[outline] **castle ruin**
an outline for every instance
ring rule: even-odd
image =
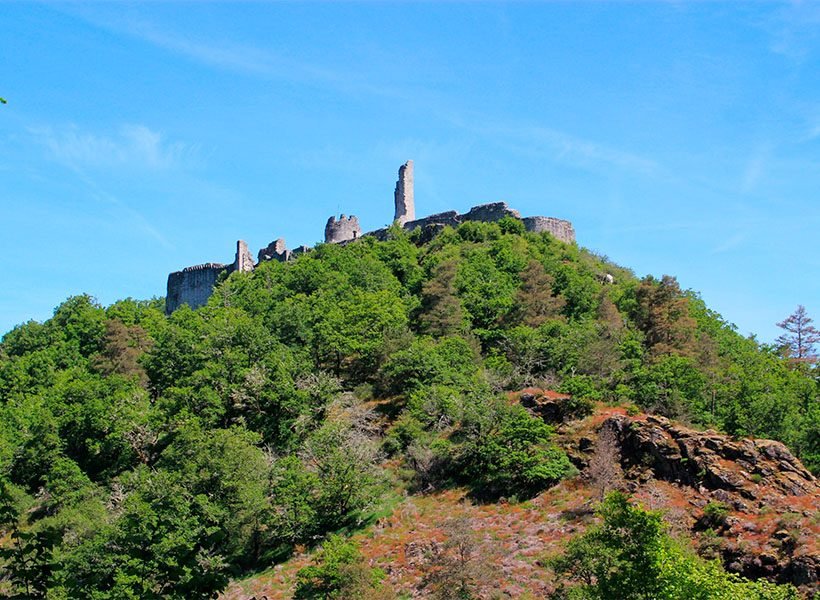
[[[409,160],[399,168],[398,179],[395,186],[394,195],[395,211],[393,220],[403,226],[409,221],[415,221],[415,216],[413,174],[413,161]]]
[[[453,211],[439,213],[419,219],[415,219],[413,160],[408,160],[399,170],[394,192],[394,222],[408,231],[421,230],[421,240],[431,240],[440,230],[448,226],[455,227],[462,223],[471,221],[494,222],[509,217],[520,220],[528,232],[547,233],[565,243],[575,243],[575,232],[571,222],[553,217],[534,216],[522,218],[519,212],[509,207],[506,202],[497,202],[476,206],[463,214]],[[168,315],[182,305],[187,304],[192,308],[198,308],[207,302],[220,276],[236,271],[251,272],[257,266],[245,242],[238,240],[234,262],[230,264],[208,263],[187,268],[169,275],[167,284],[166,311]],[[352,242],[363,236],[372,236],[380,240],[387,239],[389,228],[384,228],[362,234],[358,218],[341,214],[338,219],[332,215],[326,223],[324,243],[343,244]],[[284,239],[280,238],[258,252],[258,263],[273,260],[285,262],[311,250],[306,246],[300,246],[291,251],[287,249]]]
[[[247,245],[243,240],[238,240],[234,263],[229,264],[213,263],[206,263],[185,268],[181,271],[172,273],[168,276],[166,302],[166,311],[168,315],[182,305],[187,304],[194,309],[206,304],[219,278],[223,273],[229,274],[235,271],[248,272],[252,271],[255,265]]]
[[[354,240],[361,236],[361,230],[357,216],[347,217],[342,213],[337,221],[336,216],[331,216],[328,220],[325,227],[325,243],[339,243]]]

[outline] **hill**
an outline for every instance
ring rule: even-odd
[[[46,323],[26,323],[6,334],[0,346],[0,501],[7,575],[0,593],[56,598],[207,598],[261,569],[265,574],[244,584],[255,593],[329,597],[387,597],[391,594],[446,597],[450,573],[467,573],[476,586],[487,578],[486,565],[498,565],[508,597],[561,593],[554,571],[579,584],[573,593],[596,593],[573,568],[586,563],[594,574],[602,555],[614,557],[607,573],[639,572],[647,587],[687,589],[687,598],[718,586],[730,597],[789,598],[790,590],[761,582],[793,583],[809,594],[816,579],[817,483],[809,471],[819,468],[817,372],[739,334],[693,292],[681,290],[672,276],[639,278],[608,260],[542,233],[527,232],[519,219],[505,218],[495,223],[467,222],[442,229],[430,240],[394,226],[379,239],[367,236],[345,245],[325,244],[288,262],[267,261],[249,272],[224,273],[206,304],[194,311],[184,305],[166,317],[162,301],[125,300],[103,309],[86,295],[68,299]],[[627,561],[611,543],[610,519],[625,519],[653,532]],[[590,547],[596,551],[561,563],[562,543],[574,535],[567,557]],[[452,543],[483,559],[452,562]],[[596,522],[594,508],[610,489],[632,493],[633,497],[609,495]],[[664,510],[671,527],[664,530],[654,509]],[[243,585],[235,583],[226,596],[240,598]],[[603,586],[606,578],[598,572],[587,583]],[[755,581],[733,579],[723,567]],[[504,590],[480,589],[480,598]]]

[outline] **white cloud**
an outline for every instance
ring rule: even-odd
[[[166,141],[162,133],[140,124],[123,124],[114,134],[101,134],[85,131],[74,125],[55,129],[51,127],[33,128],[29,130],[38,142],[45,146],[51,158],[69,166],[76,167],[80,166],[94,168],[124,166],[143,169],[160,170],[175,168],[187,165],[195,159],[197,148],[186,143]]]

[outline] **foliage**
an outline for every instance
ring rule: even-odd
[[[303,568],[297,573],[297,583],[294,598],[303,600],[314,599],[348,599],[355,600],[362,599],[389,598],[389,591],[380,584],[385,575],[381,570],[368,567],[357,547],[351,542],[338,535],[331,534],[314,557],[314,564]]]
[[[602,523],[591,527],[583,534],[570,540],[564,554],[553,558],[549,561],[557,576],[573,581],[571,586],[560,585],[555,598],[599,599],[620,598],[625,600],[658,599],[668,600],[711,599],[740,600],[746,598],[765,600],[797,599],[797,592],[792,586],[777,586],[764,581],[752,582],[728,573],[715,561],[706,561],[687,551],[666,533],[659,513],[645,510],[631,503],[628,496],[620,492],[611,492],[598,509]]]
[[[540,419],[532,416],[520,406],[510,406],[500,403],[492,403],[486,408],[467,418],[463,429],[465,440],[459,451],[458,460],[464,480],[470,484],[476,495],[488,497],[515,496],[522,498],[530,497],[563,478],[573,470],[567,456],[551,442],[552,430]]]
[[[811,324],[813,320],[807,314],[804,306],[799,305],[794,313],[776,325],[787,332],[777,338],[776,343],[785,348],[789,356],[798,361],[816,362],[816,358],[813,354],[814,345],[820,342],[820,331]]]
[[[234,273],[220,281],[206,306],[164,314],[162,299],[124,299],[104,308],[87,294],[67,298],[44,323],[25,322],[4,335],[0,344],[0,479],[2,486],[0,541],[6,589],[31,597],[114,598],[213,597],[230,577],[280,561],[299,544],[314,545],[339,528],[356,528],[385,489],[384,451],[410,491],[458,483],[485,499],[530,497],[573,472],[567,457],[553,442],[551,428],[506,399],[526,385],[569,392],[568,411],[583,417],[595,401],[616,401],[742,435],[771,437],[787,443],[815,473],[820,467],[820,388],[815,369],[739,333],[671,277],[639,279],[604,258],[544,234],[527,233],[517,219],[444,228],[432,241],[391,227],[384,242],[368,237],[343,246],[324,244],[288,263],[264,262],[251,273]],[[690,579],[717,581],[713,568],[668,550]],[[617,473],[603,469],[604,451],[596,483],[602,492],[617,486]],[[791,357],[808,352],[808,336]]]

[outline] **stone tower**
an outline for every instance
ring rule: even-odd
[[[237,243],[237,248],[233,271],[248,272],[253,271],[255,264],[252,256],[245,241],[239,240]]]
[[[336,216],[331,216],[328,220],[325,229],[325,243],[338,243],[356,239],[361,236],[361,230],[357,216],[351,215],[349,218],[342,214],[337,221]]]
[[[397,221],[401,225],[415,220],[413,160],[409,160],[400,167],[394,193],[395,209],[394,221]]]

